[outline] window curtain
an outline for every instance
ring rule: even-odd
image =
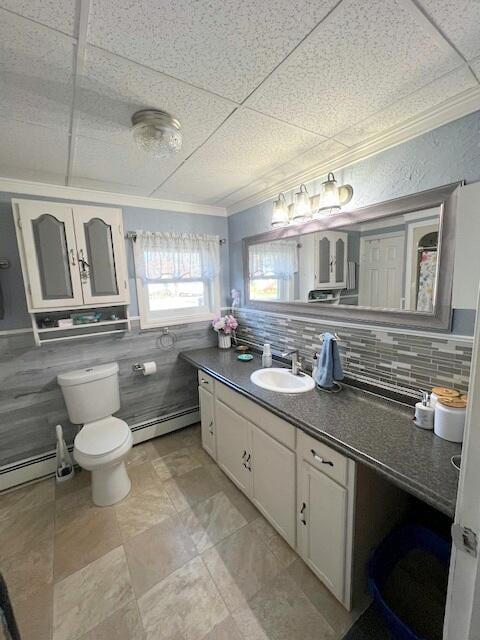
[[[433,312],[436,274],[437,266],[437,251],[424,250],[421,254],[418,277],[417,311],[426,312]]]
[[[255,244],[249,246],[249,270],[250,278],[254,278],[267,277],[279,279],[288,279],[293,277],[298,270],[298,253],[297,240],[278,240],[271,243]]]
[[[191,279],[196,280],[214,280],[220,272],[219,236],[196,234],[161,232],[137,231],[134,246],[136,273],[137,277],[147,283],[161,282],[167,280]]]

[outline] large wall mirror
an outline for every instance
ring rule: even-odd
[[[316,315],[332,319],[390,324],[428,329],[449,329],[451,320],[451,293],[453,270],[456,190],[460,182],[414,195],[339,214],[325,216],[301,225],[293,225],[244,239],[244,267],[245,299],[249,307]]]

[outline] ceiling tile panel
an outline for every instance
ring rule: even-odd
[[[73,75],[74,39],[17,16],[0,9],[0,41],[2,48],[0,59],[0,118],[8,118],[65,130],[69,128],[73,94]]]
[[[0,7],[7,9],[20,15],[49,27],[70,35],[74,35],[76,12],[76,4],[75,0],[0,0]]]
[[[480,59],[478,59],[471,63],[471,67],[476,76],[478,81],[480,82]]]
[[[453,50],[417,21],[413,12],[409,11],[401,0],[370,0],[366,3],[355,0],[345,0],[265,82],[247,101],[246,105],[329,137],[428,83],[458,66],[458,57]]]
[[[18,179],[43,181],[58,184],[65,184],[67,168],[68,144],[68,134],[53,129],[9,120],[0,119],[0,176]]]
[[[259,83],[335,5],[338,0],[271,0],[267,2],[255,0],[162,0],[155,2],[150,0],[92,0],[89,28],[89,42],[161,71],[237,101],[243,100]]]
[[[479,0],[419,0],[427,14],[433,21],[468,60],[473,58],[480,54],[480,4]]]
[[[465,66],[433,82],[407,97],[354,126],[347,129],[336,135],[337,139],[350,146],[387,131],[397,125],[415,118],[422,114],[427,113],[450,98],[462,92],[478,85],[471,71]]]
[[[188,160],[154,195],[184,199],[196,199],[202,202],[215,202],[269,170],[317,144],[321,141],[320,137],[248,109],[238,109],[205,145]]]

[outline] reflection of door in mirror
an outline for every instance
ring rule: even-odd
[[[361,258],[359,304],[366,307],[398,309],[403,308],[403,277],[405,232],[394,233],[393,234],[368,236],[361,239]]]

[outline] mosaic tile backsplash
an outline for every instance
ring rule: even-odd
[[[412,392],[438,385],[454,387],[466,393],[468,387],[472,349],[471,342],[439,334],[438,338],[404,333],[391,332],[384,328],[345,327],[327,323],[310,322],[290,316],[241,309],[235,312],[239,325],[237,333],[239,340],[262,347],[264,342],[270,342],[274,351],[282,352],[299,347],[301,357],[306,358],[307,368],[311,365],[313,353],[321,349],[321,334],[326,331],[336,332],[340,338],[339,345],[345,375],[351,378],[400,391]]]

